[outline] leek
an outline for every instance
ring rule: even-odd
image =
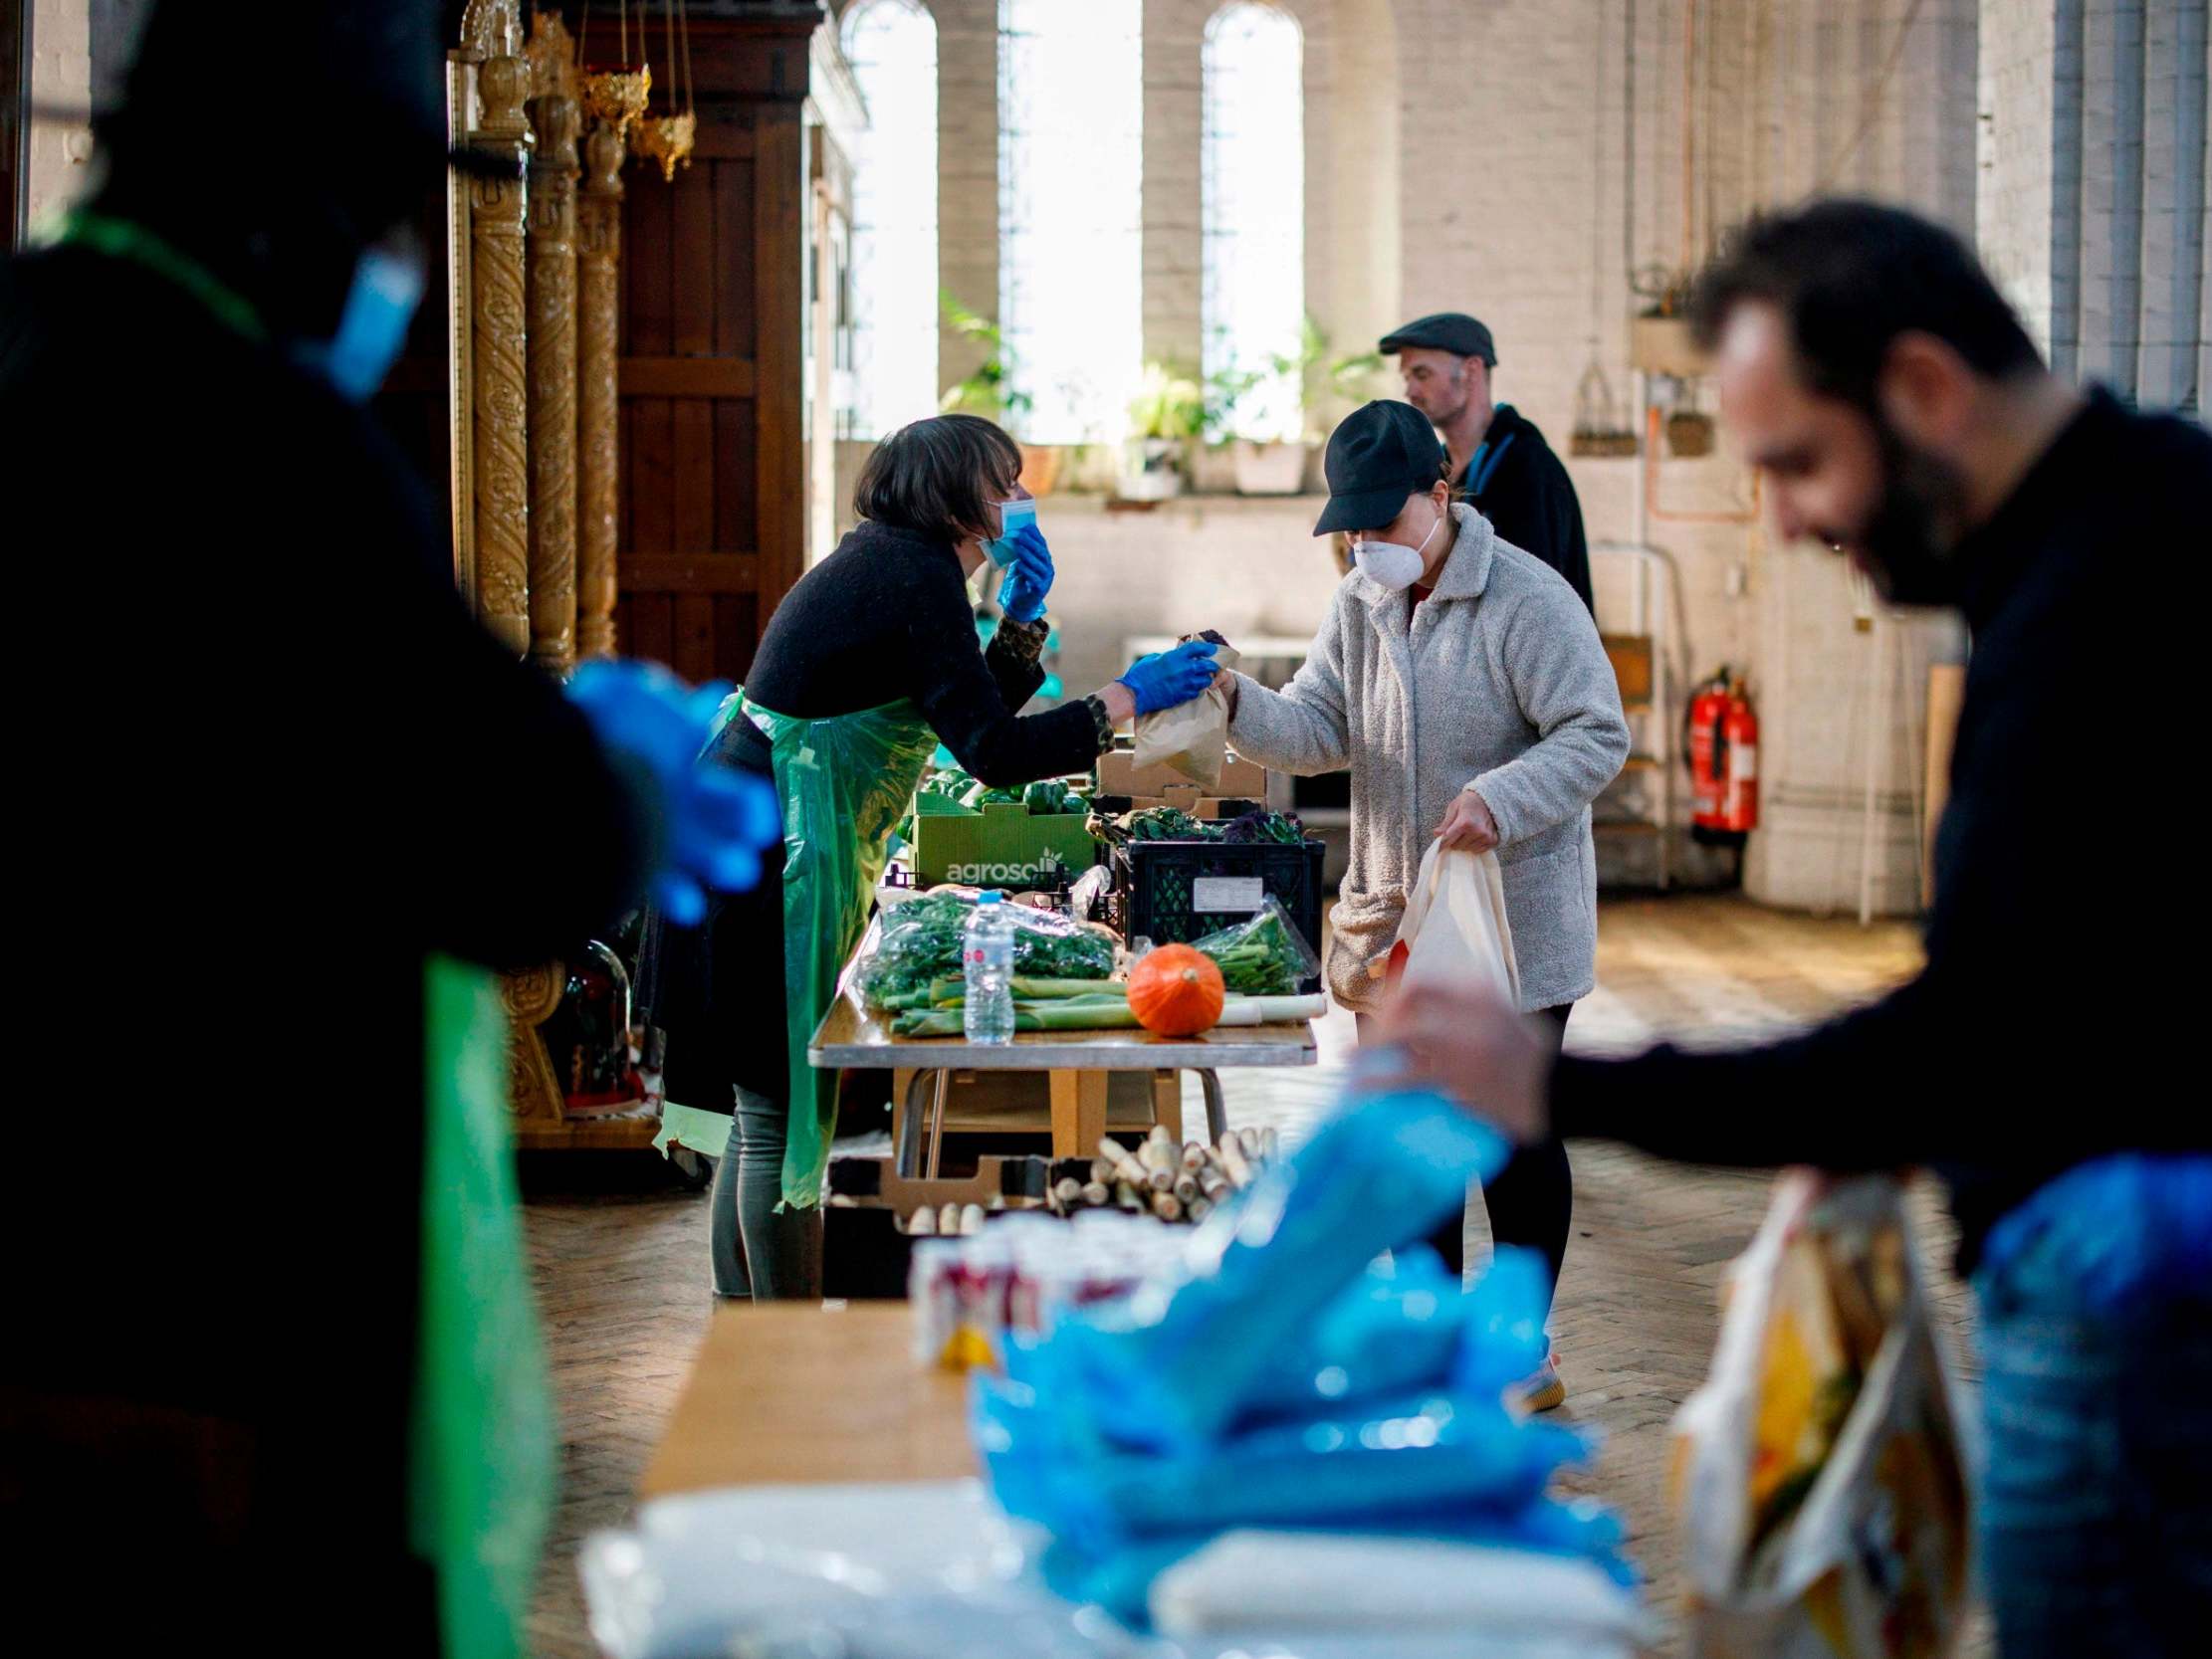
[[[1015,1031],[1072,1032],[1138,1028],[1141,1024],[1127,1006],[1126,997],[1095,992],[1082,996],[1032,1000],[1015,997]],[[1272,1023],[1293,1023],[1322,1016],[1327,1009],[1324,996],[1228,996],[1217,1026],[1244,1027]],[[893,1026],[894,1036],[921,1038],[964,1036],[964,1005],[956,1003],[950,1006],[901,1012]]]

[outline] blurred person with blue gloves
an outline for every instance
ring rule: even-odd
[[[785,822],[785,861],[755,890],[713,904],[705,927],[690,931],[661,916],[650,927],[639,1000],[666,1043],[667,1130],[693,1150],[717,1157],[710,1253],[715,1294],[769,1300],[820,1295],[820,1192],[836,1116],[836,1074],[809,1066],[806,1046],[863,932],[895,827],[939,742],[984,784],[1001,788],[1088,769],[1128,720],[1202,695],[1215,677],[1214,646],[1199,640],[1139,662],[1094,694],[1037,715],[1017,714],[1040,686],[1053,564],[1011,438],[982,417],[952,413],[915,422],[885,440],[868,459],[855,491],[859,525],[782,598],[766,632],[741,699],[709,751],[711,761],[773,773]],[[1002,612],[988,647],[979,648],[970,584],[982,574]]]
[[[99,112],[99,184],[50,246],[0,265],[0,423],[27,625],[7,658],[20,813],[18,927],[39,972],[37,1036],[52,1056],[41,1107],[15,1123],[16,1168],[36,1174],[6,1211],[5,1248],[17,1274],[0,1407],[0,1502],[12,1569],[85,1651],[150,1651],[182,1641],[242,1652],[515,1655],[550,1508],[555,1444],[509,1167],[504,1023],[487,967],[539,963],[618,919],[651,886],[677,912],[756,877],[778,820],[765,780],[695,771],[708,710],[665,675],[621,664],[587,669],[570,697],[479,630],[456,593],[445,514],[363,407],[399,351],[424,281],[408,223],[448,158],[439,7],[405,0],[190,7],[168,0],[152,12],[119,108]],[[291,140],[233,145],[208,127],[210,87],[272,87],[315,119]]]
[[[2212,437],[2200,423],[2129,409],[2101,387],[2084,393],[2055,376],[1974,256],[1947,230],[1878,203],[1831,201],[1751,223],[1702,279],[1691,314],[1714,358],[1724,423],[1765,482],[1783,537],[1813,536],[1850,556],[1892,604],[1955,609],[1974,638],[1920,972],[1879,1001],[1799,1036],[1734,1052],[1659,1048],[1632,1060],[1565,1057],[1493,999],[1427,988],[1408,992],[1383,1017],[1421,1078],[1445,1085],[1524,1142],[1549,1135],[1606,1137],[1695,1162],[1860,1171],[1927,1164],[1944,1179],[1960,1229],[1959,1266],[1977,1292],[1987,1469],[1977,1498],[1981,1561],[2005,1659],[2201,1654],[2212,1629],[2212,1120],[2187,1082],[2186,1032],[2202,1027],[2200,982],[2170,961],[2205,930],[2203,890],[2156,809],[2139,823],[2080,772],[2132,781],[2176,777],[2171,711],[2194,706],[2206,590],[2202,502],[2212,482]],[[2116,717],[2097,688],[2118,686],[2132,707]]]

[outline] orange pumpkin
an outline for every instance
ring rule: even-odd
[[[1224,1006],[1224,983],[1218,967],[1208,955],[1186,944],[1167,944],[1148,952],[1131,970],[1128,987],[1128,1005],[1142,1026],[1155,1034],[1171,1037],[1192,1036],[1210,1029],[1217,1022]]]

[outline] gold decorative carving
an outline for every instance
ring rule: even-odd
[[[481,63],[491,59],[515,57],[522,49],[523,35],[519,0],[470,0],[464,11],[461,27],[462,52],[469,61]]]
[[[523,106],[529,67],[519,56],[485,58],[476,72],[480,113],[472,141],[477,149],[515,160],[518,176],[474,177],[470,183],[473,401],[477,601],[484,626],[520,657],[531,645],[525,248],[527,193],[521,170],[533,144]]]
[[[539,1029],[558,1006],[567,980],[564,964],[556,961],[519,972],[502,974],[499,981],[502,1005],[509,1022],[508,1042],[511,1112],[518,1120],[563,1122],[564,1096]]]
[[[580,78],[580,96],[585,111],[594,121],[607,124],[620,136],[646,112],[652,81],[649,66],[641,65],[636,68],[584,72]]]
[[[614,611],[617,601],[618,381],[617,374],[618,276],[622,187],[619,174],[625,151],[620,124],[604,118],[594,124],[584,143],[585,172],[577,204],[578,298],[577,425],[578,461],[576,613],[578,656],[584,659],[611,657],[615,651]]]
[[[689,167],[696,137],[696,114],[686,111],[678,114],[647,117],[637,123],[633,146],[639,153],[659,162],[666,182],[672,183],[679,166]]]
[[[532,660],[551,673],[565,674],[575,660],[576,459],[577,431],[576,287],[576,143],[580,117],[572,84],[571,44],[557,15],[535,13],[529,59],[534,96],[528,106],[537,141],[530,167],[528,266],[529,474],[529,604]]]
[[[522,52],[531,68],[531,92],[533,99],[558,95],[573,99],[578,97],[575,45],[559,13],[533,9],[529,42]]]

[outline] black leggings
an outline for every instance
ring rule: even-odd
[[[1545,1256],[1554,1290],[1562,1267],[1572,1220],[1572,1173],[1565,1147],[1557,1138],[1517,1148],[1499,1174],[1482,1189],[1494,1242],[1535,1248]],[[1438,1227],[1429,1240],[1454,1273],[1463,1273],[1465,1263],[1463,1210]],[[1563,1037],[1573,1003],[1542,1010]],[[1364,1040],[1369,1017],[1361,1014],[1359,1022]]]

